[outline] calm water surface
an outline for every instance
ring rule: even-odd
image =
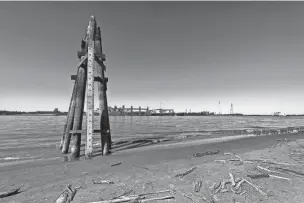
[[[250,129],[260,127],[289,127],[302,126],[304,117],[211,117],[186,117],[182,116],[158,117],[132,117],[112,116],[110,119],[112,137],[114,141],[119,139],[133,137],[156,136],[179,136],[182,134],[202,134],[206,131],[223,130]],[[0,163],[24,160],[45,158],[58,157],[58,152],[56,148],[60,141],[62,134],[64,125],[66,121],[66,116],[0,116]],[[99,129],[98,124],[98,118],[97,116],[94,123],[95,129]],[[85,122],[83,126],[85,127]]]

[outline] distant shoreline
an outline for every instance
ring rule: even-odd
[[[232,115],[228,114],[218,115],[194,115],[188,114],[190,115],[184,114],[180,115],[148,115],[151,116],[172,116],[182,116],[201,117],[225,117],[229,116],[238,117],[251,117],[249,116],[256,117],[289,117],[294,116],[292,117],[299,116],[304,116],[304,115],[284,115],[286,116],[280,115]],[[28,113],[20,114],[16,113],[16,114],[11,113],[13,114],[0,114],[0,116],[67,116],[67,113],[57,114],[36,114]],[[144,115],[132,115],[134,116],[128,115],[113,115],[109,114],[110,117],[117,116],[124,116],[131,117],[146,116]],[[95,116],[99,116],[99,114],[95,114]],[[85,114],[84,115],[85,117]]]

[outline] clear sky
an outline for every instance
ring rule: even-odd
[[[247,113],[267,113],[278,111],[289,113],[304,113],[304,78],[304,2],[0,2],[0,57],[1,61],[0,84],[0,109],[28,111],[43,110],[53,110],[57,108],[62,111],[67,111],[72,91],[73,83],[69,76],[76,73],[78,61],[77,54],[91,15],[95,15],[98,24],[102,30],[103,49],[107,58],[106,62],[108,82],[108,101],[110,106],[130,105],[154,108],[173,108],[177,111],[201,111],[206,110],[219,112],[218,101],[221,101],[222,113],[229,113],[230,103],[234,103],[234,112]]]

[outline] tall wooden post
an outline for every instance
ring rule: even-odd
[[[87,41],[88,47],[88,52],[87,73],[87,111],[86,115],[87,121],[86,145],[85,150],[85,154],[86,158],[90,158],[92,156],[93,148],[93,134],[94,112],[94,73],[95,51],[95,41],[94,43],[95,35],[95,30],[96,22],[94,16],[91,16],[89,23],[88,30],[87,28],[88,43]]]
[[[133,114],[133,106],[131,106],[131,117]]]
[[[139,116],[141,116],[141,106],[139,106]]]

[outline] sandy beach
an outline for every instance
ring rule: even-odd
[[[163,196],[173,195],[175,199],[165,201],[170,202],[261,202],[303,202],[303,177],[298,174],[279,172],[274,175],[286,178],[282,179],[272,177],[256,179],[250,179],[247,175],[259,173],[255,168],[259,166],[272,171],[276,167],[292,169],[302,173],[304,146],[303,132],[293,134],[284,134],[273,136],[257,136],[234,140],[211,143],[200,143],[200,139],[184,144],[172,144],[167,148],[165,144],[161,147],[150,146],[137,148],[136,150],[122,150],[105,157],[97,156],[91,160],[83,160],[64,163],[56,159],[49,161],[17,163],[13,166],[9,165],[1,167],[0,176],[0,193],[22,185],[20,193],[9,197],[1,198],[1,202],[8,203],[20,202],[25,203],[54,202],[69,183],[74,187],[82,187],[77,192],[72,202],[97,202],[103,200],[108,200],[123,194],[132,195],[167,190],[176,191],[158,195]],[[220,183],[220,180],[229,179],[229,171],[233,174],[235,179],[243,177],[252,183],[261,187],[262,193],[247,183],[241,185],[243,193],[237,195],[228,188],[232,186],[228,184],[214,195],[214,189],[210,186]],[[219,150],[218,154],[196,157],[192,154]],[[193,182],[201,180],[202,184],[199,192],[193,192]],[[93,184],[99,180],[110,180],[115,184]],[[197,167],[191,172],[181,177],[175,176],[192,168]],[[224,153],[234,153],[243,160],[237,162],[235,156]]]

